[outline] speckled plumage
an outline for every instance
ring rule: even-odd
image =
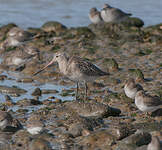
[[[147,94],[143,91],[138,91],[136,94],[135,99],[135,103],[136,105],[141,111],[146,112],[153,112],[160,108],[162,108],[162,100],[161,102],[160,97],[155,96],[151,96]]]
[[[66,76],[73,81],[77,82],[77,94],[78,92],[78,82],[84,82],[86,89],[85,87],[86,92],[85,92],[87,95],[87,82],[89,82],[93,81],[98,77],[102,76],[109,75],[109,73],[104,72],[101,70],[96,66],[90,62],[82,59],[82,58],[75,56],[68,58],[65,53],[61,53],[59,52],[55,54],[54,57],[51,62],[39,71],[38,72],[33,75],[35,75],[37,74],[43,70],[47,67],[55,62],[58,62],[59,68],[61,73],[62,73]]]

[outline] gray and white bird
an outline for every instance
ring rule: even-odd
[[[8,47],[20,46],[22,44],[27,41],[31,40],[33,37],[34,36],[30,33],[26,31],[25,31],[22,29],[18,27],[15,27],[11,28],[7,34],[7,37],[5,41],[0,45],[0,49],[6,49]]]
[[[39,71],[34,74],[35,75],[39,73],[46,68],[55,62],[57,62],[58,63],[60,72],[71,80],[77,83],[76,99],[77,99],[78,93],[78,83],[80,82],[84,82],[85,86],[85,97],[87,97],[87,82],[91,82],[95,80],[99,77],[108,75],[110,74],[101,70],[96,66],[90,62],[85,60],[81,58],[76,56],[69,57],[68,58],[66,54],[62,52],[58,52],[57,54],[56,52],[52,60],[52,61]]]
[[[154,96],[149,95],[145,93],[145,92],[141,90],[142,91],[138,91],[136,94],[135,99],[135,104],[139,110],[141,110],[143,112],[153,112],[161,108],[162,108],[162,100],[160,100],[160,97]]]
[[[160,142],[159,138],[156,136],[152,136],[152,139],[150,143],[148,144],[147,149],[148,150],[162,150],[162,142]]]
[[[101,22],[103,22],[100,12],[96,9],[98,8],[93,7],[92,9],[91,7],[89,14],[89,18],[93,24],[103,23]]]
[[[124,91],[127,97],[132,98],[130,99],[134,99],[137,92],[141,90],[143,90],[143,88],[140,84],[136,84],[134,79],[132,78],[131,78],[127,80],[125,85],[124,86]]]
[[[104,4],[103,9],[101,11],[101,16],[105,23],[106,22],[112,22],[119,23],[129,18],[129,16],[133,15],[132,14],[123,12],[123,11],[117,8],[112,7],[108,4]]]

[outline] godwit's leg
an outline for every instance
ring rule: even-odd
[[[85,82],[85,101],[87,99],[87,95],[88,87],[86,81]]]
[[[76,101],[78,97],[79,84],[77,81],[77,85],[76,94]]]

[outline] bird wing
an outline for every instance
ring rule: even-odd
[[[104,72],[98,68],[98,67],[94,65],[90,62],[79,57],[72,57],[69,61],[69,65],[68,65],[69,67],[71,63],[74,63],[76,67],[77,68],[78,68],[80,72],[89,76],[101,76],[108,75],[108,73]]]
[[[140,84],[136,84],[137,91],[143,90],[143,88]]]
[[[155,106],[162,105],[162,102],[159,97],[155,96],[154,97],[149,95],[145,98],[144,99],[144,104],[145,102],[147,106]]]
[[[111,12],[114,16],[122,17],[127,16],[131,16],[133,14],[123,12],[123,11],[117,8],[113,8],[112,7]]]

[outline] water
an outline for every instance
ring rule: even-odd
[[[68,95],[70,96],[61,96],[62,90],[68,90],[74,87],[76,85],[72,86],[67,86],[57,85],[52,83],[48,83],[40,84],[39,82],[35,81],[31,83],[29,83],[17,82],[17,80],[25,76],[19,73],[13,72],[8,71],[10,72],[4,72],[0,74],[2,75],[6,75],[8,78],[4,80],[0,81],[0,85],[3,86],[10,86],[8,87],[16,86],[27,91],[28,92],[17,97],[10,95],[13,101],[16,102],[23,99],[30,99],[34,98],[31,94],[36,88],[40,88],[42,91],[43,89],[50,90],[57,90],[58,92],[59,93],[42,94],[43,95],[39,97],[39,100],[42,101],[47,99],[52,96],[55,96],[53,97],[63,100],[61,101],[69,100],[73,100],[74,98],[75,97]],[[0,93],[0,101],[1,103],[5,102],[5,95],[9,95],[10,94]],[[29,106],[28,109],[31,110],[37,109],[41,107],[43,106],[37,106],[39,107],[33,106]],[[11,108],[15,111],[19,108],[16,104],[16,106],[15,106]],[[2,61],[0,58],[0,62]],[[26,105],[25,108],[27,108]],[[72,92],[71,94],[73,94]]]
[[[0,0],[0,12],[1,20],[0,24],[6,24],[12,22],[16,23],[18,25],[23,28],[32,27],[40,27],[43,23],[47,21],[52,20],[58,21],[69,27],[74,26],[85,26],[89,24],[90,24],[90,22],[88,16],[89,9],[92,7],[96,7],[100,10],[102,7],[104,3],[108,3],[113,6],[116,7],[121,8],[122,10],[133,14],[134,17],[138,17],[144,20],[146,26],[151,25],[157,24],[162,22],[162,0],[137,0],[135,1],[125,0],[89,0],[37,0]]]

